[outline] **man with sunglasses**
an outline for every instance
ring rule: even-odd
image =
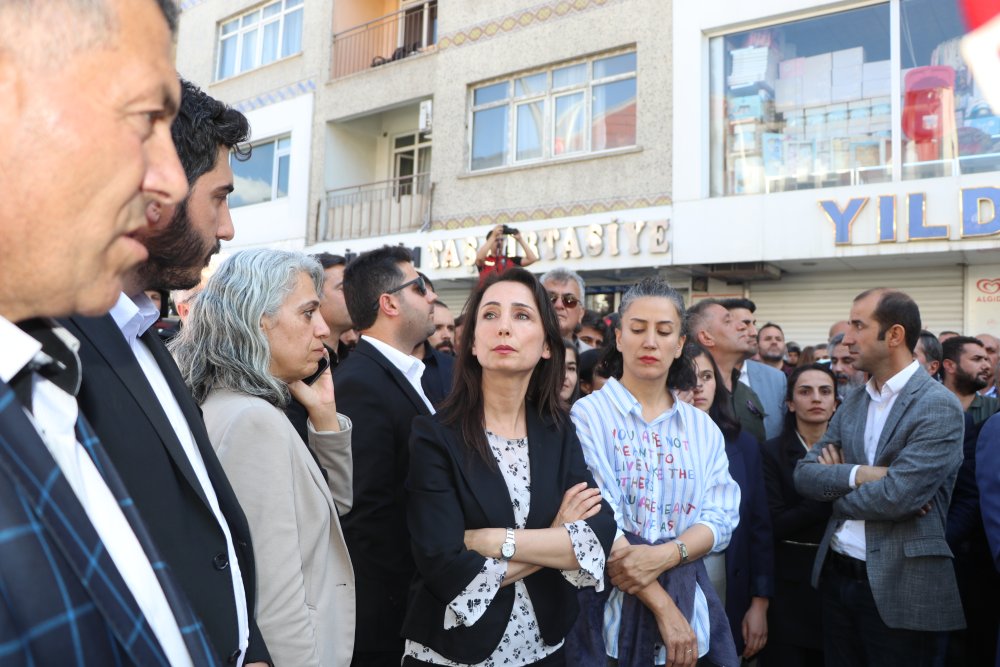
[[[425,366],[411,352],[434,331],[433,308],[434,295],[414,267],[410,253],[402,247],[387,246],[358,255],[344,270],[344,295],[350,317],[361,336],[356,348],[334,373],[338,409],[353,421],[352,451],[354,470],[352,511],[340,519],[355,571],[358,602],[353,667],[399,666],[403,652],[400,631],[406,606],[408,585],[414,571],[407,525],[404,484],[409,465],[408,442],[412,418],[435,411],[420,385]]]
[[[585,291],[585,283],[581,276],[575,272],[566,268],[560,267],[549,271],[542,276],[540,281],[548,293],[557,315],[561,337],[573,340],[580,352],[592,348],[581,341],[576,337],[584,314],[584,307],[582,301]]]

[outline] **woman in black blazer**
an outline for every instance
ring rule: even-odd
[[[811,364],[797,367],[788,379],[786,420],[782,434],[762,445],[764,476],[775,541],[775,595],[769,608],[770,626],[769,641],[761,659],[767,667],[802,667],[823,665],[821,607],[819,593],[811,587],[810,578],[819,543],[824,535],[832,504],[805,499],[794,489],[793,474],[796,464],[823,435],[836,407],[836,380],[828,365]]]
[[[403,665],[554,665],[565,665],[561,645],[577,616],[576,587],[603,586],[604,565],[616,531],[613,513],[600,497],[559,394],[563,381],[564,348],[547,294],[530,272],[514,268],[489,278],[474,291],[466,307],[467,325],[460,339],[453,390],[437,415],[414,419],[411,437],[410,471],[407,482],[409,527],[417,571],[402,632],[407,641]]]

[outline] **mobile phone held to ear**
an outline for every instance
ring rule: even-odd
[[[318,370],[313,374],[303,380],[306,385],[313,385],[323,373],[329,368],[330,364],[329,360],[325,356],[319,360]]]

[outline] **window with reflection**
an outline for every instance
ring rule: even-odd
[[[634,146],[636,141],[636,52],[596,55],[583,61],[555,66],[542,71],[521,74],[499,81],[473,87],[471,91],[471,124],[470,171],[476,171]]]
[[[956,3],[937,0],[892,0],[878,4],[712,38],[710,42],[710,152],[712,196],[774,192],[831,186],[948,176],[1000,170],[1000,116],[994,114],[961,55],[960,43],[965,29]],[[894,4],[899,10],[899,39],[892,39],[889,17]],[[898,138],[900,172],[894,174],[892,148]],[[900,98],[894,111],[896,85]]]
[[[253,144],[250,158],[245,160],[230,159],[234,180],[234,190],[229,199],[230,209],[270,201],[288,196],[291,146],[291,139],[287,136],[280,138]]]
[[[219,24],[217,58],[215,80],[221,80],[300,52],[302,48],[303,0],[278,0],[256,8],[237,17],[225,21]]]
[[[884,3],[714,38],[710,41],[711,171],[712,196],[774,192],[892,180],[892,119],[889,3]]]
[[[961,55],[960,41],[965,31],[956,3],[944,3],[937,0],[905,0],[900,3],[901,15],[900,91],[901,95],[902,168],[903,178],[921,178],[1000,170],[1000,117],[994,115]]]

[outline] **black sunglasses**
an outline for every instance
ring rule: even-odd
[[[579,304],[580,300],[572,294],[568,293],[559,294],[550,292],[549,297],[550,301],[554,306],[561,297],[563,305],[567,308],[574,308]]]
[[[418,276],[418,277],[384,292],[384,294],[392,294],[400,291],[410,286],[414,286],[417,292],[422,296],[427,296],[427,288],[425,280],[422,276]],[[379,301],[375,302],[374,307],[377,311],[379,307]]]
[[[427,287],[423,276],[418,276],[418,277],[402,284],[385,292],[387,294],[392,294],[400,291],[412,285],[416,286],[416,291],[422,296],[426,296],[427,292]]]

